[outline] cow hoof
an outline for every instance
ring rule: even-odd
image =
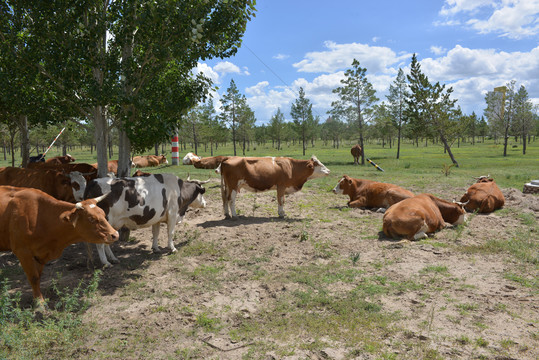
[[[152,248],[153,252],[153,253],[157,254],[161,254],[163,252],[158,248]]]
[[[119,264],[120,261],[117,259],[112,259],[109,261],[113,264]]]
[[[103,264],[103,269],[108,269],[113,267],[114,266],[110,263],[105,263],[107,264]]]
[[[173,249],[171,249],[170,252],[172,254],[177,253],[177,249],[175,248]]]

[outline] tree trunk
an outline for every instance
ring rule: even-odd
[[[98,177],[105,177],[107,174],[107,146],[108,142],[107,125],[102,109],[102,106],[97,106],[92,109],[94,119],[95,127],[95,134],[96,148],[98,168]]]
[[[126,132],[120,127],[119,132],[119,149],[118,154],[119,152],[118,163],[118,177],[126,177],[130,176],[131,168],[131,160],[130,156],[131,152],[131,144]]]
[[[20,129],[21,135],[21,158],[22,166],[25,167],[27,166],[29,158],[29,138],[28,127],[27,116],[23,115],[19,116],[19,120],[18,124]]]
[[[440,139],[443,143],[445,148],[451,159],[453,164],[455,164],[456,167],[459,167],[458,162],[456,161],[452,152],[443,133],[440,133]]]

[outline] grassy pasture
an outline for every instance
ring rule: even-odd
[[[448,177],[442,171],[451,161],[440,146],[403,144],[400,161],[395,159],[396,150],[373,143],[367,144],[367,156],[386,170],[382,173],[369,164],[353,167],[349,144],[336,150],[319,142],[306,155],[315,154],[331,171],[332,175],[307,182],[302,191],[284,204],[288,219],[278,220],[274,192],[260,195],[240,193],[237,208],[243,217],[236,222],[223,221],[218,182],[207,184],[208,208],[193,216],[175,229],[179,253],[163,257],[148,252],[149,231],[143,237],[134,231],[125,251],[115,250],[122,263],[106,270],[87,271],[83,250],[67,252],[49,272],[45,294],[50,300],[51,310],[43,316],[29,310],[29,286],[15,259],[0,256],[0,359],[68,358],[87,359],[294,359],[313,358],[356,359],[476,359],[507,358],[534,359],[539,353],[539,319],[532,303],[539,295],[539,249],[537,216],[509,206],[489,216],[472,215],[468,225],[442,231],[434,237],[404,246],[380,237],[382,215],[345,207],[347,198],[329,193],[343,174],[398,184],[415,192],[429,192],[447,199],[459,197],[473,181],[472,177],[490,174],[502,189],[522,189],[523,184],[539,177],[539,141],[531,143],[525,156],[520,145],[509,147],[507,158],[502,157],[503,147],[490,141],[452,149],[461,167],[450,167]],[[217,179],[215,172],[182,165],[143,169],[150,172],[172,172],[183,178]],[[288,156],[304,159],[299,146],[285,147],[279,153],[268,144],[249,151],[247,156]],[[82,162],[95,163],[95,155],[76,150],[70,153]],[[526,337],[514,337],[511,328],[526,328]],[[233,153],[230,146],[219,148],[215,155]],[[487,228],[502,221],[507,226]],[[209,152],[199,151],[200,156],[210,156]],[[189,149],[180,151],[180,161],[184,155]]]

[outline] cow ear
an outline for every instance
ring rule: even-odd
[[[351,178],[348,178],[348,181],[349,185],[352,185],[353,182]]]
[[[77,208],[70,211],[67,211],[63,213],[60,215],[60,219],[65,222],[70,223],[75,227],[76,223],[78,219],[79,214],[78,213]]]
[[[308,165],[309,170],[310,169],[313,169],[314,167],[314,165],[311,161]]]

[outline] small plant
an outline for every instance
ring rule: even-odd
[[[465,335],[461,335],[460,337],[456,338],[456,342],[463,345],[470,344],[471,342],[471,340]]]
[[[354,253],[353,252],[350,256],[350,258],[352,262],[353,265],[357,265],[356,264],[360,258],[360,253],[358,252]]]
[[[486,340],[481,337],[480,337],[476,339],[476,344],[480,347],[487,347],[488,345],[489,344],[487,340]]]
[[[446,177],[450,175],[451,171],[451,169],[454,165],[455,164],[448,165],[444,163],[442,166],[442,171],[441,171]]]

